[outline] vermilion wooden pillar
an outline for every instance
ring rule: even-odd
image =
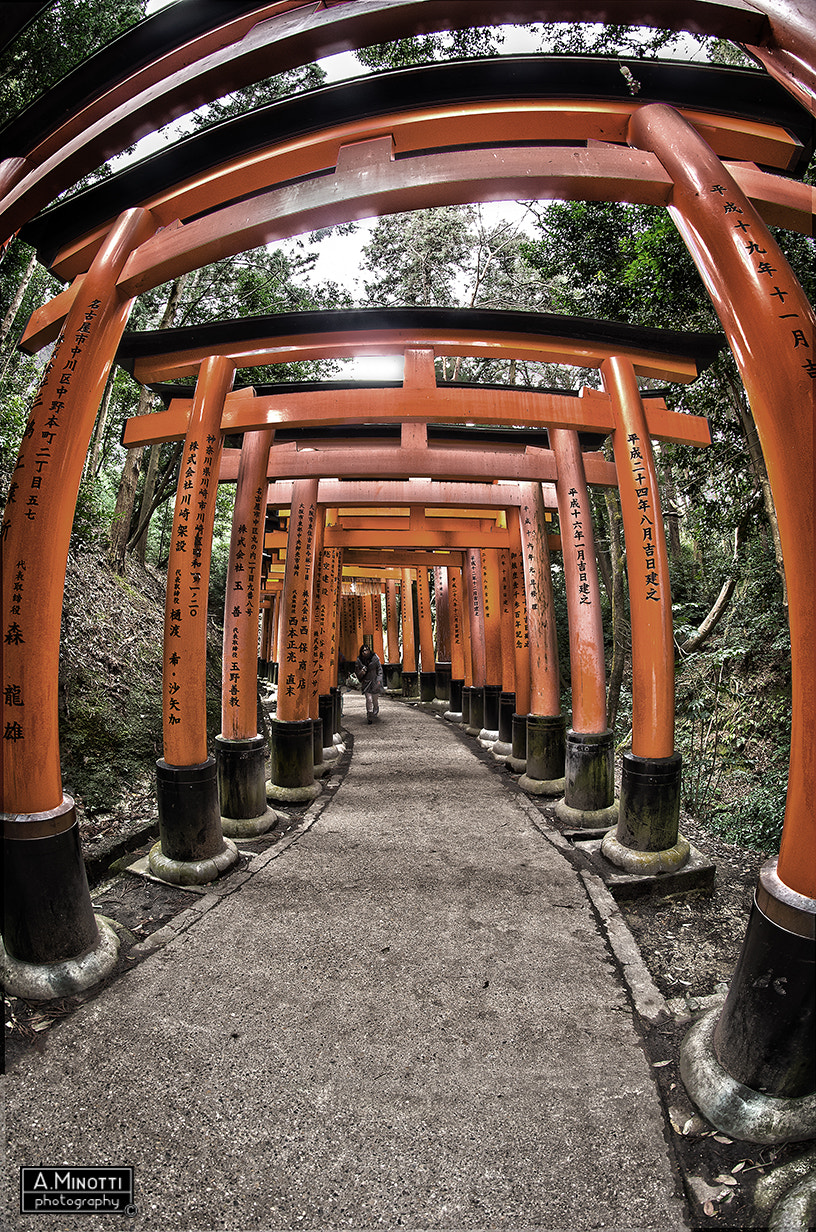
[[[215,757],[208,756],[206,698],[206,655],[209,572],[221,446],[221,422],[224,400],[232,385],[236,365],[224,357],[210,357],[201,364],[190,414],[179,474],[168,564],[163,659],[163,758],[157,762],[157,792],[160,839],[149,852],[149,868],[156,878],[178,884],[201,884],[213,880],[237,860],[237,850],[231,841],[223,838]]]
[[[768,863],[761,872],[744,945],[722,1014],[706,1016],[684,1043],[680,1066],[688,1090],[708,1118],[731,1135],[767,1142],[811,1136],[816,1112],[816,1068],[812,1046],[815,1016],[813,955],[816,930],[816,746],[816,591],[812,572],[816,553],[816,443],[813,438],[816,403],[816,316],[768,228],[721,162],[691,126],[672,108],[654,105],[639,109],[630,123],[630,143],[655,152],[674,181],[669,210],[694,259],[728,337],[751,404],[773,492],[785,563],[792,651],[792,735],[787,801],[779,859]],[[778,994],[784,977],[785,997]]]
[[[412,570],[403,568],[401,588],[402,646],[402,664],[401,669],[403,697],[409,700],[418,698],[419,686],[416,662],[416,651],[412,586]]]
[[[478,737],[483,728],[484,718],[484,688],[486,681],[486,660],[482,553],[480,549],[469,549],[465,554],[464,568],[469,624],[469,646],[472,669],[472,684],[463,690],[463,714],[466,720],[466,734]]]
[[[502,684],[501,609],[501,587],[499,559],[497,549],[482,549],[482,580],[485,638],[485,679],[483,709],[483,723],[478,737],[483,746],[490,747],[498,740],[499,707]]]
[[[23,438],[2,521],[2,661],[3,683],[2,802],[4,833],[4,973],[7,991],[33,999],[63,996],[103,979],[116,960],[117,939],[107,925],[99,927],[91,906],[73,799],[63,794],[59,750],[57,697],[62,599],[70,536],[78,489],[99,401],[133,301],[120,299],[115,282],[131,252],[155,231],[155,221],[147,210],[127,210],[113,226],[82,282],[45,370]]]
[[[450,616],[447,568],[437,565],[433,571],[436,614],[435,669],[435,707],[442,711],[449,709],[451,672],[450,655]]]
[[[554,613],[550,562],[543,497],[540,484],[520,484],[522,494],[519,515],[530,649],[531,709],[527,722],[527,766],[519,785],[531,795],[560,795],[564,790],[565,726],[560,704],[560,681],[557,636]]]
[[[398,585],[395,580],[389,579],[386,584],[386,620],[387,642],[387,661],[385,665],[384,675],[386,688],[391,691],[401,691],[401,679],[399,637]]]
[[[465,682],[466,638],[464,622],[464,611],[462,569],[446,566],[449,619],[449,640],[451,660],[450,706],[444,717],[450,721],[459,723],[462,718],[462,689]]]
[[[508,509],[508,525],[511,535],[511,542],[519,544],[519,550],[510,550],[510,575],[514,620],[515,709],[512,721],[512,751],[506,763],[514,772],[522,774],[526,771],[527,745],[527,717],[530,712],[531,686],[530,669],[530,653],[521,533],[520,512],[517,507]]]
[[[512,720],[516,705],[515,682],[515,646],[513,597],[510,554],[509,550],[498,551],[500,590],[501,652],[501,689],[499,711],[498,737],[491,747],[491,753],[497,760],[506,761],[512,754]]]
[[[674,749],[674,650],[668,558],[653,453],[642,400],[631,360],[612,357],[602,364],[603,383],[611,398],[615,425],[613,442],[627,554],[633,665],[633,734],[631,750],[624,753],[617,832],[606,835],[602,848],[605,857],[628,872],[654,873],[675,871],[689,859],[689,843],[678,833],[682,758]]]
[[[433,701],[435,694],[435,661],[433,628],[430,597],[429,570],[421,565],[417,570],[417,602],[419,625],[420,653],[420,702],[429,704]]]
[[[569,626],[572,709],[572,727],[567,734],[565,774],[565,798],[556,805],[556,815],[568,824],[595,828],[613,824],[616,818],[614,767],[614,733],[607,728],[603,628],[591,509],[578,433],[573,430],[549,428],[549,436],[558,469],[556,489],[558,504]]]
[[[382,665],[385,656],[383,630],[381,592],[379,588],[371,597],[373,632],[373,647]]]
[[[327,649],[327,627],[326,623],[328,591],[328,583],[323,582],[321,568],[325,530],[326,510],[318,506],[313,546],[312,607],[310,642],[311,654],[311,663],[309,685],[309,716],[312,721],[314,774],[317,779],[330,770],[329,762],[324,758],[324,722],[321,713],[320,680]],[[324,713],[331,703],[330,697],[324,697],[322,705]]]
[[[314,798],[321,790],[314,778],[313,724],[310,717],[311,641],[313,630],[313,576],[318,518],[318,479],[296,480],[293,485],[281,609],[277,706],[276,716],[270,720],[270,780],[267,784],[267,797],[273,800],[301,802]]]
[[[273,428],[244,434],[234,508],[225,600],[222,654],[222,731],[216,738],[216,758],[223,833],[230,837],[250,837],[271,829],[279,818],[267,804],[265,790],[265,737],[258,733],[256,667],[258,643],[258,618],[266,505],[268,455],[273,439]]]
[[[337,688],[338,610],[340,567],[340,549],[325,548],[320,552],[318,575],[319,581],[316,606],[316,638],[317,656],[315,681],[318,697],[318,714],[321,730],[323,762],[327,764],[337,758],[338,750],[334,741]]]

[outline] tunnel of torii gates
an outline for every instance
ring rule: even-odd
[[[260,755],[254,705],[259,606],[276,582],[262,567],[265,510],[288,511],[284,571],[276,606],[277,624],[278,708],[272,736],[270,791],[273,805],[327,740],[336,656],[379,624],[342,594],[346,570],[368,568],[356,590],[386,588],[388,665],[394,667],[395,569],[402,587],[402,687],[415,690],[417,631],[423,677],[440,648],[430,642],[428,568],[437,569],[437,639],[448,639],[451,704],[461,679],[461,712],[471,731],[508,736],[501,695],[515,693],[509,757],[524,763],[527,790],[553,791],[563,778],[568,819],[613,809],[586,484],[617,484],[623,511],[632,611],[634,721],[632,750],[625,754],[617,824],[604,841],[604,859],[663,874],[686,858],[675,815],[680,763],[673,746],[671,601],[651,439],[706,442],[705,424],[641,396],[637,379],[693,380],[696,359],[662,332],[545,318],[534,328],[515,319],[386,323],[385,314],[282,334],[266,321],[252,339],[239,323],[121,340],[134,297],[185,272],[261,244],[361,217],[470,201],[570,198],[664,205],[695,261],[741,373],[765,456],[784,550],[792,647],[791,758],[781,853],[761,871],[741,955],[724,1006],[696,1022],[680,1050],[686,1088],[708,1118],[733,1136],[768,1142],[814,1135],[816,1082],[810,1038],[814,1016],[816,628],[813,435],[816,326],[813,310],[768,228],[775,224],[812,235],[815,191],[799,180],[812,148],[816,99],[816,18],[805,0],[678,0],[660,13],[667,26],[739,41],[766,72],[637,61],[610,61],[541,57],[431,66],[318,91],[218,126],[49,209],[48,203],[143,134],[241,85],[345,49],[457,25],[547,21],[650,21],[647,0],[472,0],[468,5],[390,0],[192,2],[175,5],[127,32],[1,130],[0,242],[18,233],[69,287],[31,317],[22,345],[33,352],[55,341],[23,440],[3,519],[3,810],[6,892],[4,968],[10,990],[44,998],[89,986],[113,968],[116,938],[92,913],[73,802],[62,793],[56,711],[61,597],[76,495],[100,397],[117,352],[143,383],[197,376],[192,402],[179,391],[166,410],[128,425],[125,441],[184,440],[169,567],[164,667],[164,755],[156,770],[162,835],[152,863],[157,876],[218,875],[234,858],[218,799],[218,769],[207,756],[202,672],[207,569],[217,480],[236,482],[239,508],[226,593],[247,596],[225,612],[225,702],[219,750],[232,821],[263,821],[270,806],[255,786]],[[432,355],[513,356],[600,369],[602,393],[434,388]],[[406,380],[400,389],[232,390],[238,369],[302,358],[405,353]],[[546,507],[558,508],[572,655],[572,727],[566,741],[556,686]],[[514,449],[500,433],[510,428],[548,434]],[[598,455],[597,440],[612,434],[614,464]],[[354,437],[363,424],[384,426],[379,438]],[[240,461],[221,442],[243,433]],[[418,631],[407,595],[416,575]],[[284,550],[273,528],[269,552]]]

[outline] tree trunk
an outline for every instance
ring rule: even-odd
[[[680,646],[680,651],[685,654],[698,650],[713,632],[727,609],[736,587],[737,578],[735,573],[727,577],[714,604],[696,632]],[[746,533],[745,522],[740,522],[735,529],[735,534],[733,560],[736,563],[740,547],[744,541]]]
[[[112,396],[115,372],[115,365],[112,365],[107,381],[103,397],[94,430],[90,452],[86,462],[85,475],[93,476],[97,475],[101,464],[100,460],[101,448],[107,422]]]
[[[172,492],[176,482],[175,470],[183,450],[183,441],[176,443],[174,450],[169,461],[161,475],[156,486],[156,491],[149,508],[139,522],[127,545],[131,550],[146,531],[154,512]]]
[[[22,276],[8,310],[0,326],[0,349],[2,349],[11,330],[28,286],[33,276],[37,261],[36,251],[32,251],[28,264]]]
[[[161,443],[154,443],[150,449],[148,465],[145,477],[138,517],[138,522],[140,526],[144,523],[144,528],[135,541],[133,551],[140,563],[143,567],[145,562],[149,523],[149,517],[146,517],[150,508],[154,494],[161,447]]]

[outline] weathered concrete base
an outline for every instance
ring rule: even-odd
[[[683,893],[693,889],[709,889],[714,885],[715,865],[697,849],[690,845],[688,859],[677,871],[653,872],[629,872],[611,863],[602,852],[602,845],[611,834],[614,838],[614,831],[609,831],[605,839],[589,839],[580,842],[580,850],[588,856],[595,871],[600,875],[615,898],[621,900],[649,894],[668,895]]]
[[[483,728],[478,734],[478,741],[484,748],[491,749],[498,740],[499,735],[498,730],[490,730]]]
[[[447,721],[454,724],[461,724],[463,716],[461,711],[457,712],[449,711],[444,711],[443,718]]]
[[[76,994],[94,986],[103,980],[114,968],[118,959],[119,939],[115,930],[97,914],[98,940],[94,947],[73,958],[52,963],[37,964],[18,960],[9,955],[0,938],[0,971],[5,992],[9,995],[32,1000],[50,1000]]]
[[[340,755],[340,753],[333,741],[332,745],[323,747],[323,762],[336,760]]]
[[[163,854],[161,842],[156,843],[151,849],[148,858],[148,866],[153,876],[162,881],[177,885],[203,885],[213,881],[238,861],[239,854],[234,842],[224,837],[224,847],[222,851],[203,859],[186,861],[173,859]]]
[[[512,753],[512,744],[508,742],[504,742],[497,740],[492,746],[490,750],[493,757],[497,760],[506,762]]]
[[[619,803],[617,799],[607,808],[591,810],[583,810],[569,806],[564,798],[555,805],[555,814],[559,821],[576,829],[607,829],[617,824]]]
[[[532,778],[525,772],[519,780],[519,787],[528,794],[536,796],[556,797],[563,794],[565,786],[565,779],[540,780]]]
[[[690,855],[690,843],[679,833],[674,846],[658,851],[641,851],[626,846],[619,841],[616,834],[609,833],[602,842],[602,854],[612,863],[626,872],[640,874],[650,874],[675,872],[685,864]]]
[[[322,788],[319,782],[291,787],[286,787],[267,780],[266,787],[267,799],[283,803],[299,803],[311,801],[321,793]]]
[[[766,1144],[806,1140],[816,1137],[816,1094],[795,1098],[782,1098],[766,1095],[750,1088],[732,1078],[716,1059],[713,1042],[714,1032],[722,1010],[714,1008],[693,1026],[683,1041],[680,1056],[680,1071],[683,1082],[691,1098],[706,1118],[721,1131],[736,1139]]]
[[[273,829],[280,819],[277,813],[268,806],[263,813],[255,817],[249,818],[230,818],[222,816],[221,821],[223,836],[235,839],[256,837]]]
[[[511,769],[514,773],[524,775],[527,764],[526,758],[524,759],[513,756],[511,756],[506,759],[506,766]]]
[[[323,760],[319,762],[315,762],[314,769],[314,777],[318,779],[323,777],[333,769],[332,761]]]

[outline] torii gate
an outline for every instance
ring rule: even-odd
[[[54,661],[54,605],[34,605],[25,572],[32,553],[63,571],[71,506],[105,372],[133,295],[217,255],[367,210],[377,212],[493,196],[590,194],[668,205],[692,253],[726,330],[749,395],[771,479],[788,573],[793,666],[792,750],[785,824],[778,863],[763,870],[748,938],[767,935],[773,948],[797,955],[808,952],[816,915],[816,867],[812,853],[812,798],[816,764],[811,741],[816,671],[816,616],[810,574],[816,546],[813,492],[788,488],[788,441],[796,437],[805,474],[814,462],[811,416],[816,340],[814,315],[761,216],[805,227],[813,195],[745,165],[720,161],[763,147],[762,162],[790,170],[797,156],[789,125],[743,125],[735,148],[734,126],[708,122],[716,105],[703,116],[655,104],[653,91],[619,111],[615,135],[642,153],[621,148],[539,158],[536,152],[449,151],[392,161],[392,123],[387,135],[340,149],[333,178],[323,174],[292,187],[262,191],[248,203],[226,206],[153,235],[159,219],[150,206],[125,213],[106,232],[90,267],[52,309],[41,314],[30,337],[52,338],[65,320],[64,340],[53,352],[17,468],[40,482],[25,508],[6,520],[6,584],[3,614],[12,703],[26,711],[8,720],[12,795],[4,802],[17,883],[31,879],[18,835],[42,835],[55,852],[75,845],[71,807],[62,800],[48,680]],[[298,21],[296,37],[290,39],[286,2],[258,9],[273,19],[255,37],[216,51],[198,31],[180,54],[153,65],[102,72],[84,110],[71,100],[54,138],[41,127],[3,167],[2,217],[9,233],[84,169],[126,142],[145,121],[171,117],[186,97],[252,76],[265,48],[279,49],[284,64],[333,41],[388,37],[416,6],[339,0]],[[814,114],[816,27],[800,8],[782,12],[776,0],[688,0],[669,20],[742,38],[794,96]],[[750,1088],[779,1091],[789,1110],[803,1089],[809,1099],[816,1081],[813,1074],[780,1083],[767,1026],[778,1006],[749,1010],[753,945],[749,945],[716,1030],[710,1072]],[[89,907],[49,926],[26,918],[25,895],[13,907],[12,946],[33,956],[82,953],[98,935]],[[635,395],[634,379],[626,366],[610,360],[603,375],[609,389],[624,401]],[[461,21],[513,19],[515,6],[474,2]],[[731,1098],[709,1102],[704,1087],[689,1071],[695,1096],[710,1116],[729,1119]],[[18,743],[43,737],[37,772],[27,781]],[[685,1053],[705,1069],[711,1058],[709,1022]],[[41,668],[33,672],[20,648],[46,628]],[[785,160],[774,163],[766,138],[778,144],[784,129],[789,140]],[[70,441],[58,423],[62,408],[70,406]],[[445,6],[429,2],[422,12],[441,21]],[[636,21],[642,6],[634,0],[626,12]],[[790,1036],[799,1048],[802,1014]],[[737,1029],[747,1012],[752,1030]]]

